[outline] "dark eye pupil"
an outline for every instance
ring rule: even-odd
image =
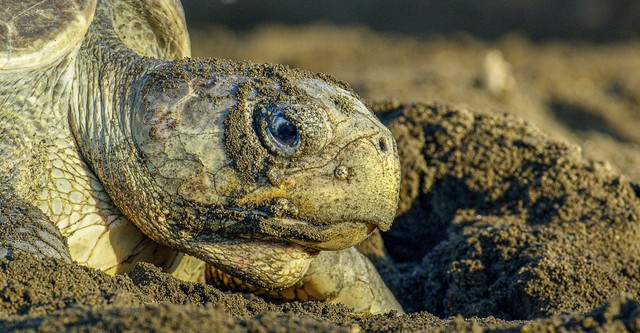
[[[277,115],[273,121],[270,125],[270,130],[274,139],[280,144],[287,147],[293,147],[297,145],[299,140],[299,136],[298,132],[297,127],[292,124],[284,115]]]

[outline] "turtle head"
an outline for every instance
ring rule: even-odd
[[[291,279],[282,286],[298,281],[310,258],[319,251],[344,249],[362,241],[376,228],[387,231],[394,217],[398,200],[400,173],[396,145],[391,134],[348,87],[330,78],[275,65],[233,64],[212,60],[194,61],[175,64],[147,77],[136,95],[130,123],[134,144],[141,163],[151,179],[150,185],[161,215],[132,220],[152,238],[209,262],[233,275],[238,275],[255,283],[273,287],[273,282],[263,283],[263,278],[245,275],[272,274],[280,269]],[[255,272],[247,267],[278,257],[282,264]],[[290,267],[293,257],[299,258],[297,269]]]

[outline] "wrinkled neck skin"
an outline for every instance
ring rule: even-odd
[[[79,52],[76,63],[76,79],[73,84],[71,96],[76,99],[71,101],[69,114],[71,129],[84,160],[98,177],[109,194],[120,209],[128,216],[136,211],[147,207],[143,206],[136,206],[128,200],[144,202],[145,197],[152,195],[146,191],[148,179],[139,173],[139,157],[131,138],[130,120],[131,114],[131,102],[135,95],[138,82],[160,62],[137,56],[112,40],[110,45],[96,35],[90,34]],[[126,186],[133,183],[136,186]]]
[[[50,152],[41,148],[38,143],[48,140],[65,139],[60,133],[68,132],[64,102],[68,97],[66,93],[66,79],[69,75],[69,59],[62,59],[55,65],[44,70],[40,69],[33,70],[25,75],[8,72],[0,75],[0,133],[0,180],[13,184],[18,194],[29,202],[34,203],[39,193],[40,186],[47,181],[38,175],[42,168],[37,164],[41,156]],[[55,84],[56,89],[48,89]]]
[[[174,260],[175,251],[163,247],[152,241],[133,226],[113,204],[94,174],[87,168],[72,135],[69,113],[77,119],[79,106],[88,104],[94,96],[88,92],[95,86],[88,83],[86,77],[90,74],[98,75],[98,71],[80,66],[78,60],[78,50],[73,50],[69,55],[59,59],[50,66],[35,68],[27,72],[4,72],[0,77],[0,181],[13,187],[17,195],[42,210],[58,228],[67,239],[70,252],[74,260],[84,265],[104,270],[112,274],[131,270],[134,261],[141,260],[149,261],[161,266]],[[85,83],[76,82],[76,74],[85,77]]]

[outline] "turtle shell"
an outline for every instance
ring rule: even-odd
[[[33,0],[21,1],[1,0],[2,15],[0,19],[0,70],[25,70],[47,66],[74,50],[83,39],[91,23],[96,5],[96,0],[71,0],[37,1]]]
[[[0,0],[2,15],[0,19],[0,71],[20,71],[46,67],[75,50],[84,38],[91,24],[97,5],[97,0],[57,0],[47,1],[25,0]],[[178,0],[119,0],[115,1],[104,1],[99,4],[113,12],[114,25],[112,28],[125,45],[140,55],[165,59],[174,59],[190,55],[190,44],[182,6]]]

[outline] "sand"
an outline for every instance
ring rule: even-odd
[[[194,54],[283,63],[333,75],[350,83],[369,103],[397,139],[403,172],[400,208],[392,230],[383,235],[387,255],[382,255],[381,242],[370,242],[368,253],[409,314],[368,316],[355,314],[343,306],[314,303],[272,304],[255,296],[222,292],[210,286],[179,281],[149,265],[140,263],[130,274],[114,277],[66,261],[13,254],[0,258],[0,331],[129,331],[152,330],[259,332],[305,331],[312,332],[407,331],[523,331],[602,330],[611,332],[640,331],[639,221],[640,215],[640,146],[638,106],[640,102],[640,65],[637,61],[640,45],[630,42],[598,45],[562,42],[535,43],[514,35],[488,44],[465,35],[419,38],[380,34],[361,28],[267,26],[245,35],[235,35],[222,29],[193,32]],[[12,211],[12,219],[29,218],[38,213],[3,190],[0,201],[3,212]]]

